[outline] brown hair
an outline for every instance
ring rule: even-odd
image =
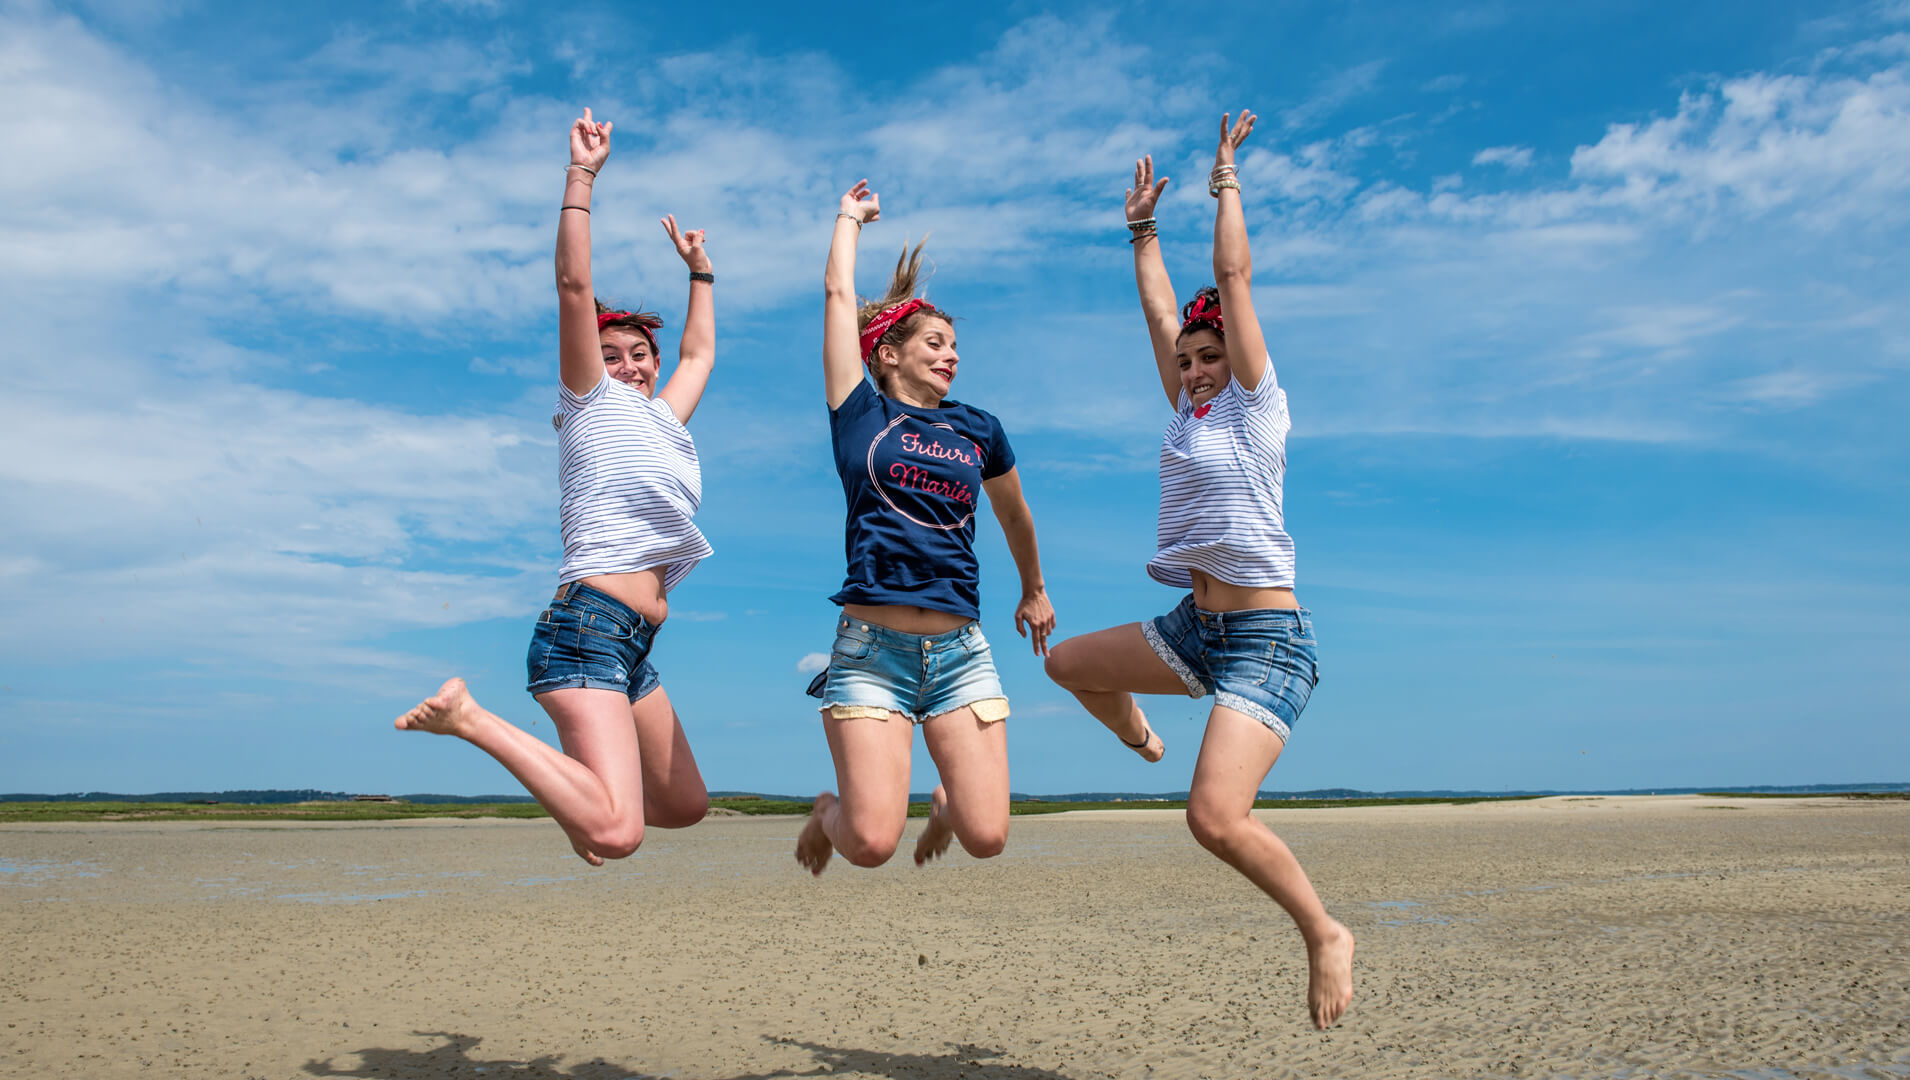
[[[1182,326],[1177,337],[1177,341],[1188,333],[1200,330],[1209,330],[1225,341],[1225,333],[1221,322],[1220,295],[1216,287],[1207,286],[1198,290],[1194,298],[1184,305],[1181,312]],[[1202,319],[1198,322],[1189,323],[1198,305],[1202,310]]]
[[[862,299],[857,312],[858,333],[863,330],[883,311],[913,299],[918,285],[924,277],[921,271],[922,249],[926,242],[926,237],[912,251],[905,245],[895,267],[886,294],[875,300]],[[924,320],[932,318],[940,319],[952,325],[953,316],[926,302],[922,307],[898,322],[882,335],[870,350],[869,359],[873,358],[876,349],[885,343],[898,348],[920,329]],[[881,371],[871,363],[872,373]],[[878,387],[882,383],[877,374]]]
[[[664,322],[660,314],[644,311],[625,312],[621,317],[600,323],[599,332],[615,328],[626,329],[637,332],[649,342],[653,356],[661,360],[655,331],[664,327]],[[606,304],[601,298],[594,300],[598,316],[619,310]]]

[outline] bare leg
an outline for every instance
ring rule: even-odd
[[[702,821],[708,810],[708,794],[679,719],[664,688],[659,687],[629,706],[640,749],[644,819],[649,826],[671,829],[688,827]]]
[[[1284,908],[1305,938],[1309,961],[1308,1005],[1315,1026],[1324,1029],[1333,1025],[1351,1002],[1354,939],[1349,930],[1328,915],[1300,864],[1286,845],[1251,812],[1255,795],[1284,746],[1279,737],[1259,722],[1235,710],[1217,706],[1212,711],[1191,786],[1186,820],[1200,844],[1236,869]]]
[[[930,718],[923,727],[927,746],[944,783],[936,789],[940,797],[915,851],[918,866],[947,849],[949,833],[975,858],[990,858],[1004,849],[1009,826],[1009,776],[1005,722],[982,723],[971,709],[966,707]]]
[[[1068,639],[1052,649],[1045,666],[1051,679],[1072,693],[1094,717],[1148,761],[1159,761],[1165,754],[1165,744],[1153,732],[1132,694],[1186,695],[1186,685],[1149,645],[1137,622]]]
[[[795,858],[817,876],[827,867],[831,851],[838,851],[855,866],[880,866],[892,856],[900,840],[906,820],[913,724],[898,712],[882,719],[865,717],[837,720],[826,708],[821,711],[841,791],[840,798],[825,791],[817,799],[798,841]]]
[[[627,697],[615,691],[576,688],[551,691],[537,696],[556,726],[565,751],[561,752],[476,704],[462,680],[454,677],[433,696],[395,720],[395,727],[457,736],[484,750],[506,767],[553,816],[585,859],[620,858],[633,853],[641,842],[644,824],[642,782],[638,740]]]

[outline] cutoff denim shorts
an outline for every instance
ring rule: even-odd
[[[1260,609],[1214,613],[1197,608],[1191,593],[1171,612],[1140,624],[1151,649],[1180,677],[1191,698],[1214,694],[1217,703],[1258,720],[1286,742],[1318,679],[1316,643],[1308,609]]]
[[[627,606],[600,590],[574,582],[561,585],[550,606],[540,615],[527,656],[528,691],[534,695],[561,688],[592,688],[622,691],[633,703],[658,688],[661,679],[647,657],[658,629]]]
[[[977,622],[939,635],[914,635],[840,616],[828,668],[808,689],[835,717],[878,716],[897,711],[916,723],[971,705],[983,723],[1005,719],[1010,711],[989,648]]]

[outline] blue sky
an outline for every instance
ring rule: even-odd
[[[1242,160],[1261,314],[1294,417],[1287,499],[1304,600],[1317,614],[1324,678],[1269,788],[1589,788],[1910,780],[1910,485],[1910,4],[1278,4],[1193,18],[1157,6],[924,5],[824,19],[790,7],[412,5],[0,4],[0,507],[0,791],[278,787],[478,793],[516,790],[508,775],[472,749],[390,731],[389,718],[458,672],[500,713],[551,734],[521,683],[530,621],[555,582],[554,329],[550,258],[568,120],[587,104],[618,127],[594,216],[600,292],[653,306],[680,322],[684,273],[655,219],[706,228],[718,276],[719,369],[692,427],[705,463],[703,528],[718,552],[684,583],[655,656],[713,788],[809,793],[830,782],[829,760],[799,668],[828,646],[843,514],[818,377],[821,269],[836,195],[867,175],[886,209],[864,238],[866,289],[904,239],[932,232],[933,298],[961,316],[962,398],[999,414],[1015,442],[1063,635],[1156,615],[1177,598],[1149,580],[1162,407],[1134,297],[1120,203],[1134,157],[1150,151],[1174,179],[1158,217],[1181,295],[1206,281],[1213,205],[1200,188],[1221,111],[1250,106],[1265,117]],[[1182,698],[1149,701],[1170,756],[1146,767],[1053,687],[1012,633],[1013,563],[983,517],[984,616],[1010,693],[1013,787],[1027,792],[1184,789],[1205,709]]]

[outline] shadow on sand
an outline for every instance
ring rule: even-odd
[[[360,1062],[353,1068],[338,1067],[331,1059],[307,1061],[302,1070],[311,1076],[419,1080],[426,1077],[472,1080],[661,1080],[634,1066],[595,1059],[562,1066],[563,1055],[547,1055],[528,1060],[487,1059],[471,1053],[483,1041],[480,1037],[444,1032],[418,1032],[414,1034],[445,1040],[443,1044],[429,1050],[367,1048],[351,1052]],[[990,1062],[1002,1052],[967,1044],[948,1044],[946,1053],[895,1053],[834,1047],[818,1043],[765,1036],[767,1043],[809,1051],[814,1061],[813,1067],[739,1075],[726,1080],[781,1080],[857,1073],[906,1080],[1068,1080],[1063,1074],[1043,1069]]]

